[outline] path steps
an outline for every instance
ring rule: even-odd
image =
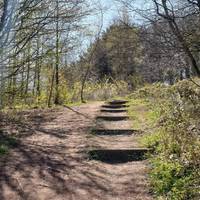
[[[109,149],[103,150],[105,149],[97,150],[93,150],[89,152],[90,159],[98,160],[103,162],[112,164],[129,162],[134,161],[140,161],[145,159],[145,155],[149,152],[149,150],[144,148],[135,148],[133,149]]]
[[[114,105],[122,105],[128,103],[128,101],[124,100],[115,100],[108,102],[109,104]]]
[[[94,129],[90,132],[93,134],[98,135],[105,135],[103,136],[107,135],[109,136],[110,134],[110,136],[125,135],[129,135],[141,133],[142,132],[130,129],[112,129],[114,130],[110,129],[109,130],[107,129]]]
[[[127,108],[128,106],[129,105],[121,104],[106,104],[108,105],[103,105],[102,108],[116,109],[121,108]]]
[[[120,121],[129,119],[129,117],[127,116],[99,116],[95,119],[99,120],[112,121]]]
[[[128,110],[122,108],[128,107],[128,101],[124,100],[114,100],[102,106],[102,107],[107,109],[100,109],[102,115],[96,117],[96,119],[100,125],[104,125],[103,127],[94,129],[90,132],[95,135],[101,137],[101,135],[108,145],[104,147],[100,144],[99,149],[94,149],[88,152],[89,157],[90,159],[99,161],[110,164],[116,164],[136,161],[140,161],[146,159],[145,155],[150,151],[146,148],[136,148],[131,144],[131,140],[130,136],[137,133],[141,133],[140,131],[136,131],[131,129],[125,129],[121,128],[121,123],[128,122],[129,118],[128,116],[123,114]],[[105,123],[112,125],[112,123],[118,123],[116,126],[120,128],[108,129],[104,128]],[[117,144],[111,145],[113,144],[109,143],[107,137],[111,137],[113,142],[117,141]],[[127,147],[127,140],[129,144]],[[115,138],[120,136],[120,138]]]
[[[125,109],[101,109],[100,112],[105,113],[123,113],[128,111]]]

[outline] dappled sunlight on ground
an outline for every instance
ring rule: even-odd
[[[5,156],[0,159],[0,200],[16,200],[20,199],[35,200],[65,200],[89,200],[98,199],[96,200],[136,199],[140,200],[151,199],[148,192],[145,174],[146,174],[146,168],[145,161],[141,162],[130,162],[116,165],[112,165],[101,162],[88,159],[87,150],[91,148],[92,136],[88,137],[89,130],[95,125],[95,117],[100,107],[101,103],[95,103],[74,108],[77,112],[65,108],[54,111],[50,110],[39,115],[36,113],[31,114],[23,124],[24,130],[20,137],[22,142],[14,149],[10,152],[9,156]],[[103,141],[99,139],[100,144]],[[107,143],[109,146],[110,139]]]

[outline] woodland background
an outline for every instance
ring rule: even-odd
[[[0,100],[2,127],[2,131],[8,123],[18,124],[21,110],[26,109],[51,107],[57,105],[70,105],[95,100],[105,100],[116,97],[126,97],[130,104],[129,115],[134,121],[133,127],[142,130],[145,134],[141,142],[149,148],[153,149],[153,154],[149,156],[150,168],[149,178],[153,193],[157,199],[184,200],[200,200],[200,123],[199,119],[200,111],[200,0],[153,0],[143,1],[143,8],[138,8],[136,0],[115,0],[118,6],[119,14],[114,16],[108,27],[104,30],[104,7],[99,1],[79,0],[0,0]],[[5,154],[11,146],[0,138],[0,154]],[[6,132],[6,136],[12,136],[11,142],[15,141],[11,132]],[[93,16],[97,16],[99,22],[94,25]],[[106,12],[112,12],[109,7]],[[138,15],[140,20],[136,19]]]

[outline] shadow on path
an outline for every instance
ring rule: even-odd
[[[79,200],[88,200],[92,199],[103,200],[109,200],[120,199],[127,200],[132,198],[144,200],[151,199],[145,190],[146,184],[143,180],[143,175],[144,171],[143,166],[139,163],[135,163],[135,166],[127,164],[123,165],[112,165],[92,160],[88,160],[88,155],[86,151],[88,148],[88,138],[87,131],[93,126],[94,120],[100,105],[84,105],[75,110],[84,115],[80,115],[67,109],[61,110],[42,112],[36,112],[27,116],[26,120],[22,125],[18,124],[20,138],[21,142],[6,156],[0,158],[0,200]],[[90,118],[85,117],[89,112]],[[137,177],[132,175],[137,173]]]

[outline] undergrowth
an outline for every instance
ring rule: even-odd
[[[158,199],[175,200],[200,200],[200,118],[200,87],[187,80],[184,80],[172,86],[166,86],[161,84],[157,84],[146,86],[138,90],[133,94],[129,96],[131,106],[129,113],[133,118],[137,128],[143,129],[147,133],[142,139],[142,143],[155,151],[150,158],[150,162],[151,168],[149,176],[152,189]],[[194,81],[200,82],[198,79]],[[138,128],[136,125],[140,124]]]
[[[107,100],[113,98],[115,98],[119,96],[125,96],[128,92],[128,84],[124,81],[116,80],[112,80],[114,81],[110,82],[110,79],[106,79],[100,82],[96,82],[90,81],[86,82],[84,92],[84,100],[87,101]],[[26,97],[22,96],[19,95],[21,94],[16,94],[14,100],[12,101],[7,97],[5,95],[3,102],[2,108],[6,110],[9,109],[13,108],[17,110],[22,110],[31,108],[45,108],[48,106],[49,102],[49,90],[41,90],[40,94],[36,99],[33,95],[31,91],[28,93]],[[65,82],[60,83],[59,90],[59,101],[61,105],[77,105],[81,104],[81,86],[82,88],[81,82],[78,81],[74,83],[70,85],[69,85]],[[50,102],[51,106],[54,106],[55,91],[53,89],[51,101]]]
[[[4,135],[2,131],[0,131],[0,156],[7,154],[9,151],[9,149],[15,147],[17,144],[17,140],[13,137]]]

